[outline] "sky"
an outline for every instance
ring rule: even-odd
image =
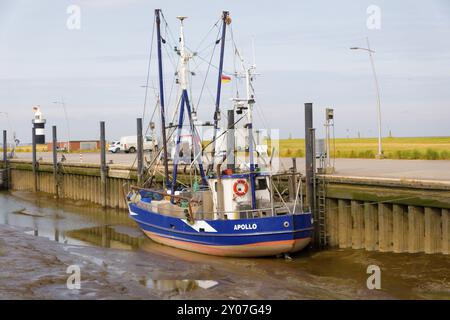
[[[335,1],[331,0],[301,1],[229,0],[225,1],[67,0],[0,0],[0,129],[13,130],[23,143],[31,140],[32,106],[39,105],[47,121],[46,132],[47,140],[51,140],[51,125],[57,125],[60,139],[67,139],[67,122],[69,122],[71,139],[93,139],[99,137],[99,121],[106,121],[107,139],[114,139],[135,133],[136,118],[143,115],[149,57],[151,51],[149,86],[157,83],[156,54],[155,43],[152,38],[155,7],[162,9],[172,35],[177,38],[179,26],[176,16],[189,16],[184,25],[187,46],[199,55],[191,65],[197,74],[191,78],[192,87],[191,98],[202,120],[212,120],[219,54],[215,51],[202,96],[200,92],[207,69],[217,32],[214,26],[223,10],[229,10],[232,20],[227,36],[224,69],[226,73],[235,71],[231,36],[248,63],[255,63],[258,74],[254,81],[256,93],[255,127],[276,129],[281,137],[304,137],[304,103],[312,102],[314,106],[314,124],[322,135],[325,107],[335,109],[335,131],[337,137],[375,137],[377,133],[376,92],[369,57],[366,51],[348,49],[356,46],[364,48],[369,37],[380,88],[383,136],[443,136],[450,136],[450,2],[446,0]],[[174,72],[170,39],[169,34],[163,54],[168,114],[174,111],[175,99],[169,99]],[[222,110],[229,108],[238,79],[223,87]],[[150,88],[147,99],[144,120],[148,123],[155,106],[155,96]],[[73,27],[73,12],[69,10],[73,4],[80,9],[79,29]],[[67,120],[60,102],[62,98],[66,102]],[[370,10],[374,5],[379,9],[379,16]]]

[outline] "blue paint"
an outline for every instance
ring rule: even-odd
[[[134,204],[130,204],[130,211],[137,215],[130,215],[139,225],[141,229],[163,236],[183,241],[214,246],[253,244],[267,242],[310,238],[312,235],[311,213],[295,214],[291,214],[280,216],[248,219],[228,220],[204,220],[218,232],[199,232],[189,225],[178,218],[163,215],[140,208]],[[237,231],[235,226],[256,226],[256,229],[238,229]]]

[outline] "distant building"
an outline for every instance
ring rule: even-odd
[[[58,142],[57,145],[58,150],[68,150],[72,151],[87,150],[95,150],[100,149],[100,140],[78,140],[74,141],[66,142],[62,141]],[[49,152],[53,147],[53,143],[48,143],[47,145]]]

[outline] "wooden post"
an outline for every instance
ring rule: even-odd
[[[441,238],[442,233],[441,232],[441,209],[435,208],[430,208],[426,207],[424,212],[425,214],[425,230],[424,249],[425,253],[431,254],[440,252],[442,243]]]
[[[37,192],[38,188],[37,171],[37,164],[36,145],[36,138],[35,129],[33,126],[32,131],[32,162],[33,182],[33,191],[36,192]]]
[[[144,171],[143,166],[144,159],[143,158],[143,145],[142,124],[142,118],[137,118],[137,177],[138,185],[141,185],[143,181],[143,175]]]
[[[424,211],[423,207],[412,206],[408,206],[408,252],[411,253],[424,252],[424,240],[425,236],[424,223]]]
[[[101,154],[100,152],[101,158],[101,165],[100,169],[101,179],[101,203],[103,207],[106,207],[107,203],[107,180],[106,182],[107,176],[106,155],[106,151],[105,130],[105,122],[101,120],[100,125],[100,142]]]
[[[315,188],[315,169],[314,140],[313,117],[312,103],[305,103],[305,170],[306,192],[307,204],[312,215],[314,219],[314,242],[315,246],[319,246],[320,243],[319,220],[317,216],[315,203],[316,203],[314,186]]]
[[[3,186],[5,189],[9,189],[9,170],[8,166],[7,147],[7,131],[5,130],[3,130],[3,159],[4,167],[3,165],[4,172],[3,170],[4,173],[2,177],[3,181]]]
[[[55,195],[56,198],[59,198],[58,175],[58,171],[57,152],[57,128],[54,124],[54,126],[52,126],[52,136],[53,144],[52,142],[53,160],[53,179]]]
[[[379,236],[378,234],[379,242],[379,251],[384,252],[389,252],[393,251],[393,238],[392,240],[393,232],[393,218],[392,205],[385,203],[380,203],[378,206],[378,213],[379,221],[378,219],[379,229]]]

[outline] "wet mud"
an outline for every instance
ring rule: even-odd
[[[56,200],[47,195],[19,192],[1,192],[0,197],[0,290],[0,299],[450,299],[450,256],[441,255],[380,253],[361,250],[342,250],[336,249],[319,252],[306,250],[287,259],[280,257],[241,259],[216,257],[192,253],[157,244],[146,238],[124,211],[108,210],[82,202]],[[368,265],[377,265],[381,271],[381,290],[367,289]],[[81,274],[81,289],[68,289],[67,282],[70,275],[66,269],[71,265],[79,265]]]

